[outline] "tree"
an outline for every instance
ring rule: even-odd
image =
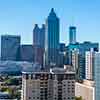
[[[15,78],[10,78],[12,79],[8,79],[6,82],[7,85],[19,85],[19,80]]]
[[[82,96],[78,97],[75,97],[75,100],[82,100]]]

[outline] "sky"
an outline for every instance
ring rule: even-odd
[[[17,35],[21,35],[21,43],[24,44],[32,44],[32,32],[35,24],[37,23],[41,28],[41,24],[45,23],[45,21],[52,7],[53,8],[54,8],[57,15],[60,19],[60,41],[66,43],[67,45],[69,36],[68,34],[69,26],[72,25],[76,26],[77,28],[77,40],[78,42],[89,41],[96,42],[100,42],[100,0],[0,0],[0,35],[4,34]]]

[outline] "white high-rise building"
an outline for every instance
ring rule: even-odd
[[[87,51],[86,54],[85,58],[86,56],[85,64],[86,68],[85,72],[86,70],[86,79],[91,80],[95,79],[94,78],[94,55],[95,53],[92,49],[91,51]]]
[[[78,49],[74,49],[73,51],[72,49],[72,58],[71,56],[72,61],[72,65],[74,69],[76,72],[76,77],[78,80],[79,76],[79,50]]]
[[[65,69],[61,68],[54,68],[49,70],[51,71],[41,71],[35,72],[37,71],[33,72],[23,72],[22,77],[22,100],[74,100],[75,96],[75,72],[71,71],[70,67],[68,65]]]

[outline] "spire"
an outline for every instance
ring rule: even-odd
[[[54,13],[54,8],[52,8],[51,11],[52,12]]]
[[[49,18],[54,17],[56,18],[57,17],[55,12],[53,7],[50,12],[48,17],[51,17]]]

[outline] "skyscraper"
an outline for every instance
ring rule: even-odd
[[[74,26],[70,26],[69,29],[69,43],[71,44],[75,44],[76,42],[76,27]]]
[[[33,30],[33,45],[36,45],[42,47],[40,48],[44,48],[45,42],[45,25],[43,23],[42,26],[43,27],[39,28],[38,24],[35,24],[35,26]]]
[[[94,60],[94,66],[95,70],[94,68],[94,73],[95,87],[95,100],[100,100],[100,53],[96,52],[98,53],[95,53]]]
[[[79,50],[77,49],[76,49],[72,50],[71,54],[72,52],[72,58],[71,56],[72,61],[72,65],[74,69],[76,72],[76,79],[79,79]]]
[[[56,15],[56,13],[55,13],[53,8],[52,8],[50,13],[49,14],[49,15],[46,21],[46,27],[45,42],[45,65],[47,65],[52,66],[53,64],[53,66],[56,65],[57,65],[57,60],[59,45],[59,19]]]
[[[91,51],[87,51],[86,53],[86,57],[85,60],[86,58],[85,62],[86,70],[85,68],[86,72],[86,79],[91,80],[95,79],[94,78],[94,55],[95,53],[92,49]]]
[[[41,65],[41,67],[43,67],[43,63],[44,53],[44,49],[37,45],[33,45],[34,57],[34,63],[37,63]]]
[[[30,44],[26,45],[28,44],[22,44],[24,45],[20,45],[20,60],[23,61],[33,62],[34,60],[33,56],[34,58],[34,54],[33,45],[28,45]]]
[[[99,48],[99,44],[97,43],[93,43],[86,41],[82,43],[70,44],[68,45],[69,55],[69,61],[70,63],[68,64],[72,64],[71,60],[72,62],[71,57],[72,56],[70,52],[75,49],[78,49],[79,51],[79,75],[81,79],[85,79],[86,77],[86,73],[84,72],[86,72],[85,59],[86,61],[85,57],[85,53],[86,51],[90,51],[92,47],[94,52],[95,51],[98,52]]]
[[[59,67],[63,67],[65,63],[65,58],[66,60],[65,56],[66,58],[66,53],[65,44],[64,43],[60,43],[59,46],[59,50],[58,59],[58,63]]]
[[[80,61],[80,77],[81,79],[85,79],[86,77],[86,72],[85,74],[86,69],[85,62],[86,61],[85,57],[85,53],[86,51],[90,51],[92,47],[93,51],[94,51],[98,52],[99,48],[99,44],[98,43],[84,42],[85,43],[81,43],[79,47],[80,49],[80,59],[79,57]]]
[[[5,61],[6,60],[18,61],[20,58],[20,36],[12,35],[2,35],[1,38],[1,60]]]
[[[40,45],[39,39],[40,41],[39,37],[40,39],[40,30],[38,26],[38,24],[35,24],[33,31],[33,45]]]
[[[38,24],[35,24],[35,26],[33,30],[33,47],[34,51],[33,49],[34,53],[34,62],[36,63],[40,63],[38,64],[43,65],[43,57],[44,53],[45,39],[45,26],[43,23],[41,28],[38,27]]]

